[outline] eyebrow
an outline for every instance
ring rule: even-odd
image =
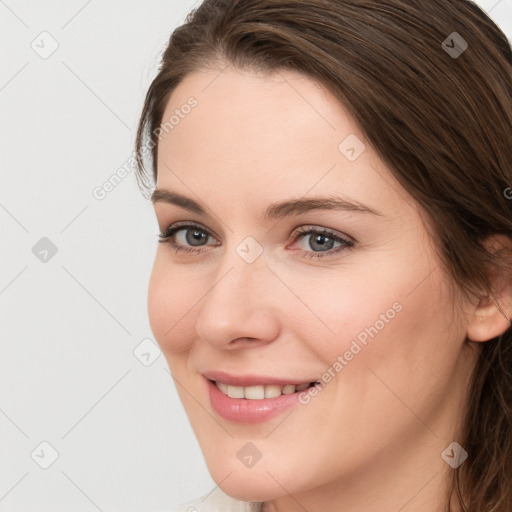
[[[263,213],[262,220],[279,219],[291,215],[299,215],[314,210],[336,210],[367,213],[379,216],[384,216],[380,212],[362,203],[337,196],[327,196],[325,197],[318,196],[314,197],[294,199],[270,204]],[[191,198],[182,195],[168,189],[157,189],[153,191],[151,198],[152,204],[162,202],[175,205],[195,213],[206,216],[207,215],[206,208]]]

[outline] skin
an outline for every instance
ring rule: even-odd
[[[166,358],[181,399],[213,479],[227,494],[245,501],[265,501],[265,512],[342,510],[346,512],[418,511],[444,512],[451,468],[440,455],[457,438],[457,428],[479,343],[503,332],[509,325],[493,304],[469,303],[454,308],[454,291],[442,271],[423,223],[425,215],[393,177],[344,107],[324,88],[306,77],[289,71],[268,75],[229,67],[190,73],[171,95],[164,117],[165,121],[193,95],[199,104],[159,142],[157,188],[176,191],[201,203],[207,210],[206,216],[160,201],[153,203],[161,232],[180,220],[198,223],[210,236],[197,254],[178,253],[168,244],[159,244],[149,285],[148,306],[152,330]],[[300,404],[269,421],[258,424],[240,424],[225,420],[212,409],[201,372],[215,369],[234,374],[263,374],[299,380],[318,380],[363,330],[371,326],[398,301],[402,308],[307,405]],[[258,219],[269,203],[300,197],[327,196],[336,193],[365,204],[383,214],[317,210],[268,221]],[[315,235],[294,236],[299,226],[328,229],[356,241],[355,246],[336,253],[337,242],[325,253],[314,244]],[[259,242],[264,252],[251,264],[240,257],[235,248],[249,235]],[[337,147],[351,133],[366,145],[366,150],[351,163]],[[240,462],[236,453],[250,440],[263,456],[251,469]],[[188,247],[185,228],[173,237],[176,242]],[[308,259],[307,254],[321,254],[324,258]]]

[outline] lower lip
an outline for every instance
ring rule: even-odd
[[[241,423],[260,423],[271,419],[281,414],[286,410],[299,402],[299,392],[294,393],[273,398],[268,398],[256,400],[247,399],[231,398],[223,393],[215,384],[206,378],[212,408],[222,417],[230,421]]]

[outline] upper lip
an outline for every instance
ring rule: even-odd
[[[318,379],[303,380],[305,379],[287,379],[255,375],[232,375],[222,371],[207,371],[201,373],[204,377],[210,380],[220,382],[228,385],[235,386],[244,387],[262,385],[277,385],[284,386],[290,384],[300,385],[306,383],[316,382]]]

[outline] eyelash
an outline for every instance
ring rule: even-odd
[[[355,243],[348,239],[344,238],[325,228],[300,227],[295,234],[293,242],[303,238],[307,235],[312,234],[318,234],[326,236],[333,240],[342,244],[340,247],[326,251],[315,252],[309,251],[299,250],[307,259],[318,259],[330,256],[339,253],[344,250],[354,247]],[[167,228],[164,232],[159,234],[159,243],[169,243],[175,252],[192,253],[198,254],[205,251],[203,249],[184,246],[173,241],[171,237],[177,232],[187,228],[191,229],[195,229],[211,236],[209,232],[200,225],[191,223],[184,223],[180,224],[176,224]]]

